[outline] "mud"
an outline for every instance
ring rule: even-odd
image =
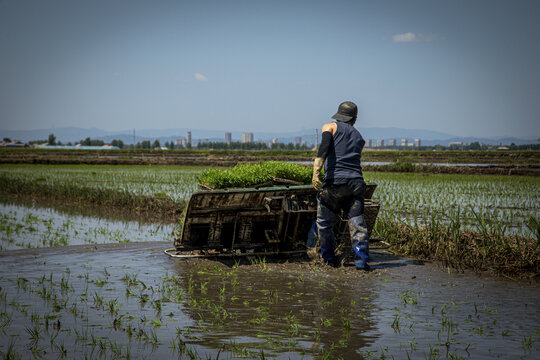
[[[5,251],[0,253],[0,350],[5,356],[8,350],[25,358],[40,356],[44,358],[155,358],[190,357],[227,359],[237,357],[264,358],[378,358],[382,357],[409,358],[537,358],[540,354],[540,286],[536,283],[517,282],[450,270],[437,265],[394,256],[381,250],[372,251],[373,272],[359,272],[349,266],[336,269],[320,266],[302,257],[289,259],[259,258],[219,261],[204,259],[181,260],[169,258],[161,251],[172,244],[166,242],[70,246],[57,248]]]

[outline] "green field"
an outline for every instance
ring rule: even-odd
[[[534,225],[540,216],[540,177],[508,176],[489,176],[434,174],[410,174],[369,172],[365,174],[365,180],[379,184],[374,196],[381,204],[381,217],[400,221],[412,225],[422,225],[435,219],[444,223],[459,223],[460,228],[481,231],[487,230],[505,235],[519,235],[535,238],[537,229]],[[10,182],[27,181],[53,187],[60,185],[68,185],[72,188],[91,189],[103,189],[133,194],[137,196],[145,195],[160,198],[169,198],[176,202],[184,202],[188,200],[191,193],[197,190],[198,176],[208,168],[196,167],[160,166],[78,165],[0,165],[0,178]]]

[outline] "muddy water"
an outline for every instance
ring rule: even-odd
[[[0,252],[0,350],[4,355],[10,350],[23,357],[65,358],[136,358],[209,357],[222,359],[239,357],[256,358],[351,358],[472,358],[538,358],[540,354],[540,286],[535,283],[525,283],[451,271],[429,263],[424,264],[378,251],[372,253],[374,269],[371,273],[359,273],[350,266],[338,269],[322,268],[303,259],[246,259],[241,262],[204,260],[181,260],[169,258],[161,251],[171,244],[164,242],[73,246],[43,249],[31,249]]]

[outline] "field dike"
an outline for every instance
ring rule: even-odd
[[[100,207],[118,211],[131,215],[141,216],[149,220],[170,223],[176,222],[182,213],[186,203],[179,201],[175,201],[165,196],[161,197],[133,194],[126,191],[101,188],[94,188],[65,183],[58,183],[53,186],[35,181],[24,180],[19,178],[15,179],[0,174],[0,195],[27,200],[37,199],[43,201],[58,202],[83,207]]]

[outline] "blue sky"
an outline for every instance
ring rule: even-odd
[[[105,130],[187,128],[261,132],[292,131],[317,128],[330,119],[341,101],[352,100],[360,106],[360,116],[357,127],[392,127],[429,129],[464,136],[501,136],[540,137],[540,1],[457,0],[389,1],[273,1],[257,0],[241,1],[31,0],[0,0],[0,129],[21,130],[55,127],[97,127]]]

